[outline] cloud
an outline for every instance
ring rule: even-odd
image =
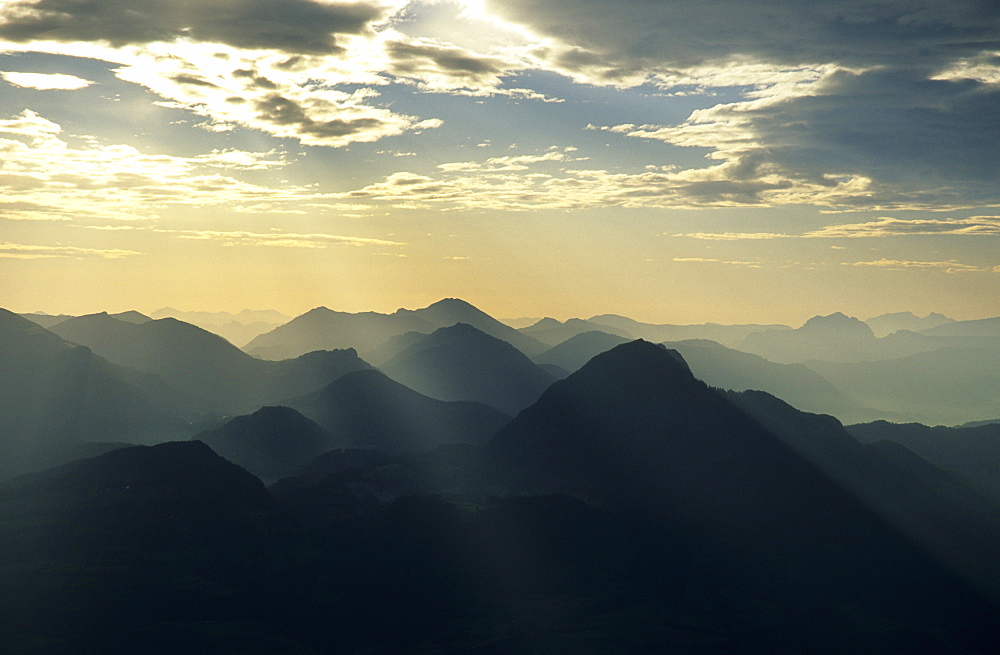
[[[779,176],[792,186],[792,194],[770,194],[773,202],[799,203],[804,197],[793,189],[856,180],[859,193],[826,195],[822,204],[841,209],[920,209],[981,206],[1000,202],[996,181],[1000,172],[1000,79],[1000,8],[994,3],[964,0],[943,5],[935,0],[835,0],[819,3],[806,0],[609,2],[605,0],[487,0],[486,8],[536,34],[536,67],[562,72],[580,82],[620,86],[652,85],[671,95],[720,91],[740,99],[697,110],[675,125],[609,125],[605,129],[638,138],[658,139],[675,146],[705,148],[710,159],[730,162],[764,181],[767,176]]]
[[[329,203],[332,198],[311,188],[289,185],[270,187],[243,181],[233,176],[243,171],[260,170],[284,166],[284,158],[272,152],[259,153],[236,150],[217,150],[191,158],[142,152],[130,146],[116,144],[102,145],[90,138],[84,139],[82,145],[74,148],[62,133],[62,127],[29,109],[16,116],[0,120],[0,217],[17,220],[68,220],[129,221],[154,219],[168,206],[221,207],[238,212],[301,211],[300,203]]]
[[[979,236],[1000,236],[1000,216],[975,216],[970,218],[941,220],[937,219],[920,219],[908,220],[885,217],[871,222],[852,224],[832,225],[802,235],[808,238],[847,238],[928,235]]]
[[[94,82],[76,76],[65,74],[14,72],[0,72],[0,76],[9,83],[19,87],[40,90],[78,90],[90,86]]]
[[[237,0],[228,2],[148,0],[110,3],[93,0],[18,0],[0,5],[0,47],[98,59],[120,65],[113,71],[120,79],[144,86],[164,99],[162,105],[187,110],[207,118],[204,128],[221,132],[239,124],[281,138],[294,138],[307,145],[339,147],[441,126],[441,120],[400,114],[375,104],[376,88],[399,82],[416,86],[419,90],[474,95],[504,95],[545,100],[553,100],[529,89],[505,88],[504,76],[527,67],[526,60],[511,44],[489,55],[435,40],[410,38],[394,28],[396,14],[409,4],[403,0],[336,2],[301,0]]]
[[[482,162],[470,161],[439,164],[440,175],[433,177],[406,172],[392,173],[382,181],[336,196],[345,199],[366,198],[381,201],[401,201],[437,204],[459,209],[490,209],[518,211],[537,209],[580,209],[601,206],[684,208],[759,206],[814,203],[832,205],[851,200],[866,193],[867,180],[854,178],[834,179],[818,182],[791,179],[747,162],[726,162],[704,168],[650,167],[639,173],[613,172],[602,169],[572,168],[566,165],[587,159],[568,156],[564,149],[543,154],[490,158]]]
[[[53,246],[29,245],[0,241],[0,258],[19,259],[79,258],[118,259],[142,254],[135,251],[120,249],[96,249],[57,245]]]
[[[1000,29],[1000,14],[994,4],[975,0],[958,0],[944,4],[934,0],[881,0],[877,2],[834,0],[818,3],[807,0],[704,0],[695,4],[684,0],[659,0],[655,2],[592,0],[484,0],[485,9],[563,47],[560,54],[562,66],[583,68],[601,61],[606,68],[623,70],[690,67],[739,55],[745,58],[790,63],[838,61],[854,65],[874,62],[909,62],[918,56],[947,58],[956,53],[978,52],[984,43],[996,42]]]
[[[680,263],[713,263],[748,268],[762,268],[761,262],[753,261],[745,261],[723,260],[713,258],[691,257],[673,258],[672,261]]]
[[[845,262],[842,265],[857,267],[874,267],[889,270],[928,269],[942,270],[948,274],[975,272],[987,272],[996,270],[988,267],[977,266],[950,261],[913,261],[884,259],[873,261]]]
[[[1000,236],[1000,216],[975,216],[970,218],[938,219],[901,219],[885,217],[870,222],[832,225],[800,234],[780,233],[687,233],[673,234],[669,236],[708,240],[728,241],[800,238],[806,239],[817,238],[870,238],[908,236]]]
[[[318,2],[307,0],[228,0],[223,3],[212,0],[129,0],[114,2],[99,0],[13,0],[6,3],[0,18],[0,37],[18,43],[45,40],[64,42],[83,42],[104,41],[114,46],[119,46],[171,41],[182,38],[252,49],[272,49],[295,53],[335,52],[341,49],[336,35],[360,35],[371,29],[371,24],[384,18],[388,9],[377,2]]]
[[[403,246],[403,243],[389,240],[359,237],[312,233],[304,234],[278,232],[256,233],[243,231],[181,230],[161,230],[157,232],[175,235],[182,239],[212,241],[227,245],[300,248],[323,248],[334,245],[369,246]]]

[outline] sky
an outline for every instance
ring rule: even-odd
[[[961,320],[1000,315],[1000,5],[994,0],[449,0],[416,2],[401,0],[0,0],[0,306],[16,311],[78,314],[99,311],[275,309],[293,316],[320,305],[343,311],[414,309],[444,297],[460,297],[499,317],[621,314],[656,323],[801,323],[814,315],[839,311],[862,318],[895,311],[940,312]]]

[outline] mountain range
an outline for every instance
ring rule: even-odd
[[[326,350],[338,348],[355,348],[364,355],[392,337],[411,332],[429,333],[441,327],[447,327],[461,322],[475,327],[485,333],[510,343],[525,353],[538,353],[545,348],[544,344],[498,321],[467,302],[457,299],[445,299],[418,310],[399,309],[392,314],[368,312],[354,314],[334,311],[324,307],[318,307],[267,333],[263,334],[249,342],[244,348],[250,354],[268,359],[285,359],[315,350]]]
[[[119,320],[106,314],[95,314],[67,320],[52,327],[53,332],[71,342],[86,346],[111,362],[157,375],[170,385],[212,403],[223,413],[242,413],[314,390],[347,372],[369,368],[352,349],[310,352],[291,360],[277,362],[263,361],[248,355],[219,336],[185,322],[170,318],[154,320],[139,324]]]
[[[607,315],[581,320],[542,319],[516,330],[455,299],[392,314],[309,313],[275,329],[262,347],[294,354],[286,360],[262,360],[192,323],[131,312],[33,320],[0,310],[0,652],[558,653],[994,653],[1000,629],[1000,431],[994,323],[894,314],[864,322],[842,315],[816,317],[802,326],[657,326]],[[951,428],[901,422],[910,416],[975,424]],[[744,340],[784,362],[737,348]],[[843,418],[898,420],[843,425]]]

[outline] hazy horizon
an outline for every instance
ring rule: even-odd
[[[910,310],[903,310],[867,315],[855,315],[838,309],[806,315],[799,312],[789,320],[750,320],[726,322],[712,319],[683,321],[671,320],[669,308],[662,308],[660,319],[654,312],[647,318],[614,311],[593,311],[589,313],[557,315],[546,313],[531,314],[527,312],[508,314],[495,312],[466,298],[461,298],[498,320],[505,321],[551,318],[561,321],[572,319],[588,319],[595,316],[614,314],[624,316],[643,323],[658,324],[694,325],[709,323],[726,324],[772,324],[799,327],[811,318],[839,313],[864,321],[888,314],[904,313]],[[74,312],[37,309],[27,310],[11,307],[3,307],[18,314],[32,314],[81,316],[102,313],[116,314],[134,310],[147,316],[170,309],[182,314],[217,313],[237,315],[243,312],[257,312],[274,311],[293,319],[321,306],[337,312],[353,313],[372,312],[384,314],[391,314],[400,310],[418,310],[444,298],[436,298],[421,304],[399,307],[356,309],[344,309],[328,304],[318,304],[301,310],[285,311],[271,307],[243,307],[232,309],[226,308],[198,307],[188,308],[181,303],[167,304],[148,309],[139,309],[133,306],[118,308],[96,308],[91,310]],[[944,312],[909,312],[920,318],[932,313],[942,314],[953,320],[960,321],[994,318],[999,314],[984,313],[980,315],[960,316],[950,315]],[[447,296],[454,299],[458,296]]]

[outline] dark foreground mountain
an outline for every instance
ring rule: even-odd
[[[816,529],[825,536],[864,522],[865,513],[819,472],[784,443],[708,386],[696,379],[678,353],[644,341],[634,341],[597,356],[575,374],[553,385],[539,401],[503,428],[489,444],[494,457],[507,467],[506,473],[518,488],[563,492],[602,503],[652,504],[674,518],[708,523],[719,529],[748,531],[745,538],[766,538],[768,531],[794,522],[804,533]],[[818,514],[826,516],[821,525],[812,518]]]
[[[470,325],[460,323],[414,340],[408,347],[378,367],[390,377],[428,396],[443,400],[463,400],[483,403],[509,414],[515,414],[535,401],[555,378],[510,344],[487,334]]]
[[[776,395],[798,408],[808,411],[834,414],[846,421],[853,421],[873,417],[874,412],[861,406],[814,371],[802,364],[781,364],[769,361],[759,356],[734,350],[712,341],[691,339],[683,341],[665,342],[663,345],[680,353],[697,378],[714,387],[738,391],[761,390]],[[621,337],[597,331],[579,334],[541,354],[535,360],[541,364],[555,364],[570,372],[577,370],[593,357],[627,341]]]
[[[445,299],[418,310],[400,309],[390,315],[373,312],[355,313],[338,312],[324,307],[318,307],[267,333],[261,335],[249,342],[244,348],[248,353],[267,359],[285,359],[315,350],[325,350],[339,348],[354,348],[365,355],[391,338],[409,332],[429,333],[439,328],[461,323],[472,325],[481,331],[511,344],[525,353],[534,354],[546,349],[544,344],[498,321],[469,303],[458,299]]]
[[[278,406],[267,406],[249,415],[235,417],[218,428],[201,432],[194,438],[209,445],[214,451],[228,460],[246,469],[263,480],[272,481],[294,475],[306,464],[333,447],[334,440],[329,433],[317,424],[291,408]]]
[[[136,324],[116,319],[106,314],[94,314],[68,320],[54,327],[54,331],[67,340],[86,346],[114,363],[155,374],[179,390],[212,403],[221,411],[229,413],[249,412],[270,403],[318,389],[344,373],[370,367],[351,350],[309,352],[292,360],[272,362],[255,359],[222,338],[199,327],[171,318],[167,318]]]
[[[329,448],[352,448],[381,450],[391,453],[426,450],[445,443],[483,443],[511,418],[507,415],[482,403],[463,401],[442,401],[428,397],[390,379],[379,371],[367,370],[346,374],[323,389],[299,398],[288,400],[285,404],[298,410],[324,428],[332,436]]]
[[[990,423],[966,427],[928,426],[916,423],[898,424],[880,421],[847,426],[847,431],[861,443],[872,444],[886,441],[900,444],[941,469],[961,476],[983,493],[1000,503],[1000,423]]]

